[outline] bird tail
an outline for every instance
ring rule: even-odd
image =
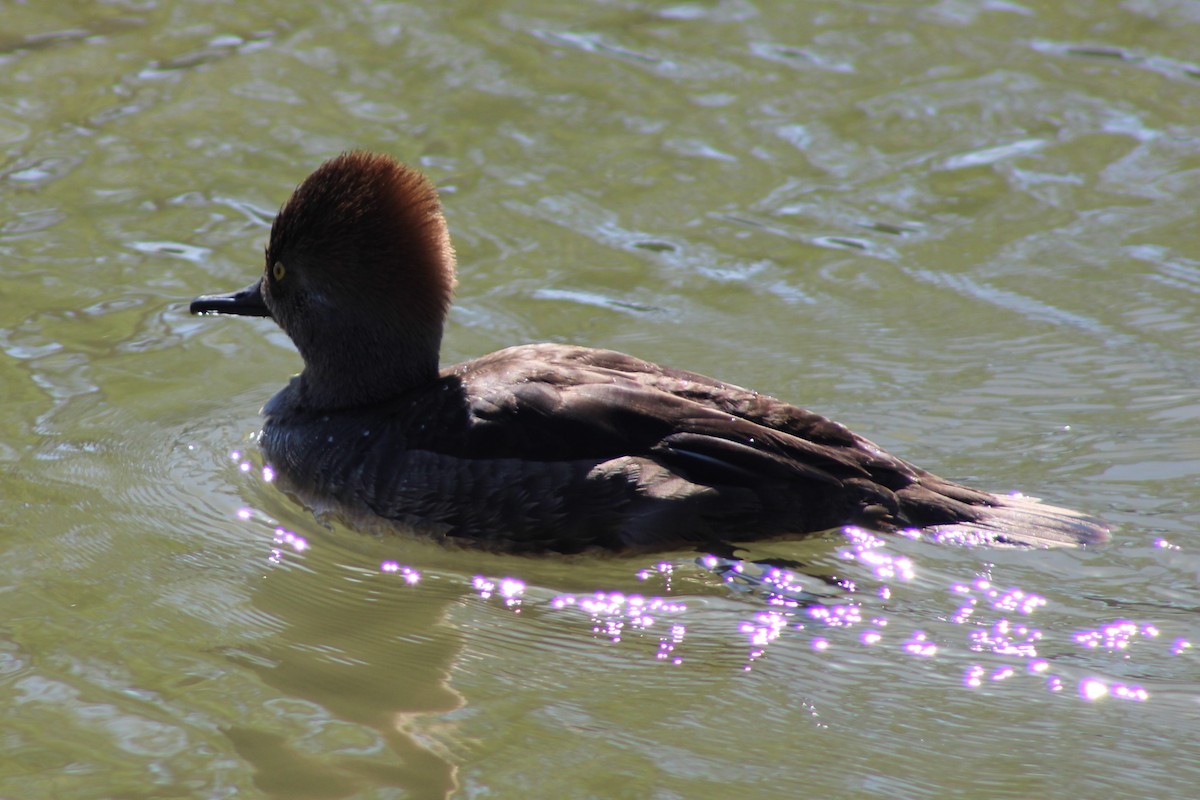
[[[1110,526],[1106,522],[1074,510],[1042,503],[1036,498],[1015,494],[1003,496],[993,495],[987,505],[974,505],[972,519],[926,526],[922,532],[940,542],[1035,548],[1075,547],[1105,543],[1110,538]]]

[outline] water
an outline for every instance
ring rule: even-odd
[[[1200,11],[1190,3],[758,3],[224,4],[131,2],[5,4],[0,47],[0,351],[3,480],[0,692],[6,711],[0,797],[497,797],[1194,797],[1197,780],[1198,577],[1200,268],[1194,213],[1200,188],[1200,68],[1194,46]],[[382,150],[419,165],[440,185],[461,262],[459,299],[445,338],[447,363],[522,341],[567,341],[613,348],[758,388],[829,414],[902,456],[947,476],[999,491],[1018,489],[1104,516],[1120,526],[1107,548],[1049,553],[968,550],[844,533],[754,550],[808,564],[797,588],[712,571],[685,552],[640,559],[514,559],[322,526],[265,480],[252,442],[259,406],[300,363],[270,322],[190,318],[191,296],[245,285],[259,269],[268,222],[291,188],[324,158],[350,146]]]

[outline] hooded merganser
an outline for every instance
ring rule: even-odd
[[[270,466],[306,504],[333,507],[352,517],[383,518],[442,538],[509,552],[639,551],[712,546],[855,525],[882,531],[922,528],[936,536],[976,543],[1046,547],[1104,542],[1108,525],[1082,514],[1017,496],[1001,496],[955,484],[890,455],[836,422],[771,397],[693,373],[662,367],[618,352],[555,344],[521,344],[439,371],[439,347],[455,281],[455,258],[436,191],[427,178],[387,156],[351,151],[326,162],[300,184],[273,222],[263,276],[238,293],[198,297],[190,311],[274,318],[304,357],[304,370],[266,404],[260,444]]]

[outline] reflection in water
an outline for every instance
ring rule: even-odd
[[[224,731],[234,749],[255,768],[254,781],[259,789],[274,796],[342,797],[349,787],[389,786],[406,790],[422,785],[425,797],[448,797],[457,787],[456,766],[440,740],[454,738],[444,717],[464,705],[461,695],[450,686],[449,673],[457,643],[444,618],[449,598],[433,591],[415,598],[396,589],[421,583],[420,572],[394,561],[384,561],[374,576],[327,558],[316,557],[309,537],[286,528],[254,509],[242,508],[235,514],[243,523],[270,529],[269,571],[252,596],[253,606],[281,623],[279,634],[252,647],[228,653],[230,659],[290,700],[276,704],[278,719],[271,729],[251,723],[232,725]],[[278,734],[278,726],[294,731],[289,737]],[[324,587],[319,593],[312,590],[314,579]]]

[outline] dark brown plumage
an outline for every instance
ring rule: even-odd
[[[834,421],[752,391],[610,351],[552,344],[513,347],[437,372],[442,327],[454,283],[454,257],[434,189],[421,175],[384,156],[354,152],[328,161],[298,187],[274,223],[263,278],[238,294],[198,297],[192,311],[272,316],[293,339],[305,360],[305,370],[266,405],[261,447],[286,484],[306,502],[402,523],[433,535],[513,552],[655,549],[724,544],[856,524],[884,531],[913,527],[969,542],[1042,546],[1086,544],[1106,539],[1107,526],[1083,515],[1023,498],[999,496],[954,484],[889,455]]]

